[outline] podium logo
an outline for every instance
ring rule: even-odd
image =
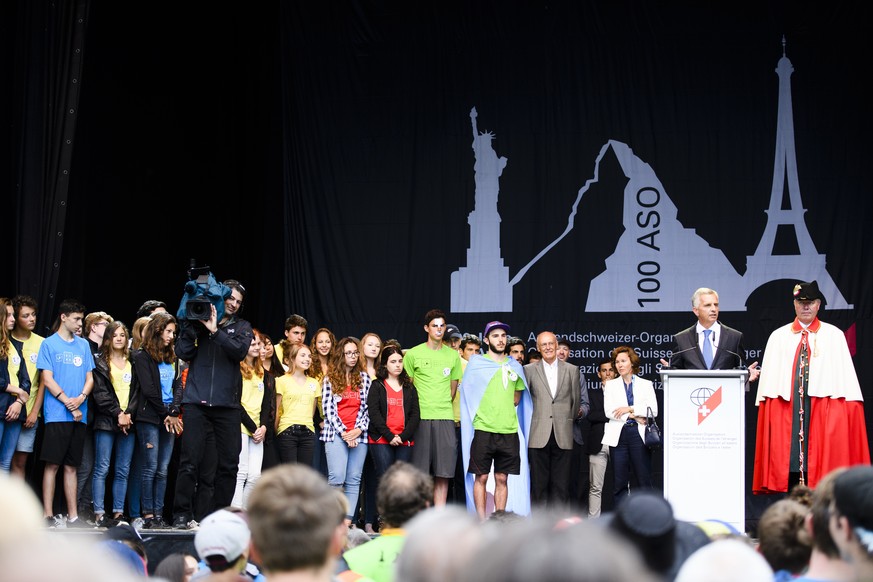
[[[707,387],[696,388],[690,395],[690,399],[697,409],[698,425],[708,418],[722,402],[722,386],[714,391]]]

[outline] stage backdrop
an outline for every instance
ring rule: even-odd
[[[342,334],[371,331],[411,344],[422,340],[421,315],[436,305],[463,331],[479,333],[487,320],[502,319],[532,347],[536,333],[547,328],[572,342],[572,359],[588,371],[617,344],[633,345],[643,358],[643,376],[657,380],[656,363],[670,348],[672,334],[694,323],[690,295],[701,285],[719,290],[723,322],[746,332],[746,361],[760,361],[769,332],[794,318],[790,292],[798,280],[817,280],[828,299],[822,318],[850,332],[858,364],[871,358],[871,189],[868,97],[857,85],[863,69],[857,58],[871,56],[854,35],[853,13],[841,2],[816,14],[766,4],[743,14],[677,3],[521,3],[481,2],[409,8],[397,3],[361,3],[356,10],[339,10],[309,3],[284,4],[282,36],[285,210],[285,304]],[[747,400],[747,440],[752,457],[756,417],[753,390]],[[870,372],[857,366],[866,395],[872,396]]]
[[[70,191],[70,216],[57,297],[79,294],[91,309],[105,309],[129,320],[142,300],[155,297],[178,305],[190,257],[213,267],[218,278],[239,277],[250,290],[245,314],[277,339],[285,316],[294,311],[342,336],[373,331],[409,346],[424,340],[422,315],[433,306],[444,309],[463,332],[480,333],[487,321],[501,319],[532,348],[536,333],[549,329],[572,342],[572,360],[588,371],[617,344],[633,345],[643,357],[643,376],[657,380],[656,362],[669,351],[672,334],[694,323],[689,296],[700,285],[720,291],[723,322],[746,333],[746,360],[760,361],[768,334],[792,319],[791,290],[798,280],[817,280],[828,299],[821,318],[848,332],[867,402],[873,397],[871,325],[873,278],[873,185],[869,94],[863,89],[871,55],[861,6],[847,0],[814,5],[776,2],[740,9],[681,2],[414,2],[348,0],[344,2],[272,2],[223,14],[179,7],[172,18],[145,23],[122,20],[111,6],[92,7]],[[752,392],[747,398],[747,437],[751,462],[756,414]]]

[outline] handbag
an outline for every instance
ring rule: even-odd
[[[645,431],[645,446],[651,450],[659,449],[662,445],[662,437],[660,429],[655,420],[651,407],[647,407],[647,421]]]

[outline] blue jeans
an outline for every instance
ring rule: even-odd
[[[92,479],[92,494],[95,514],[105,513],[105,485],[106,477],[109,471],[113,448],[115,449],[114,470],[114,476],[112,490],[113,512],[118,513],[123,513],[131,461],[135,447],[136,439],[134,434],[102,430],[94,430],[95,456],[94,467]]]
[[[356,447],[350,448],[338,434],[333,440],[325,443],[325,448],[328,470],[328,481],[331,486],[337,488],[342,488],[349,503],[349,512],[353,512],[357,506],[360,490],[361,476],[367,452],[367,445],[359,442]],[[354,515],[346,515],[350,519],[354,519]]]
[[[24,423],[18,421],[8,422],[4,420],[0,420],[0,470],[6,473],[10,473],[11,462],[15,452],[19,437]]]
[[[641,489],[653,489],[653,483],[651,470],[652,452],[644,444],[639,434],[637,426],[624,426],[617,446],[610,449],[610,461],[614,468],[614,496],[616,509],[629,492],[630,474],[631,468]]]
[[[175,436],[172,432],[167,432],[163,425],[157,425],[142,422],[136,425],[138,439],[137,446],[140,457],[142,473],[142,480],[141,503],[143,515],[152,515],[162,518],[167,485],[168,467],[172,456]]]
[[[138,451],[139,436],[135,436],[135,452],[132,458],[128,482],[127,500],[128,504],[128,511],[127,515],[132,519],[142,517],[141,506],[142,478],[142,463]]]
[[[325,449],[325,443],[319,439],[319,429],[316,428],[316,431],[313,435],[313,446],[312,467],[318,472],[327,477],[327,465]]]
[[[376,479],[376,487],[384,472],[396,461],[400,461],[411,462],[413,447],[407,446],[393,446],[386,444],[368,444],[368,450],[374,464]]]

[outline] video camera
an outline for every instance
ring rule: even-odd
[[[189,281],[185,284],[184,293],[177,314],[177,320],[209,320],[211,315],[210,305],[215,305],[218,322],[223,318],[225,309],[224,302],[231,294],[231,289],[222,283],[218,282],[208,266],[197,267],[195,259],[191,259],[188,275]]]

